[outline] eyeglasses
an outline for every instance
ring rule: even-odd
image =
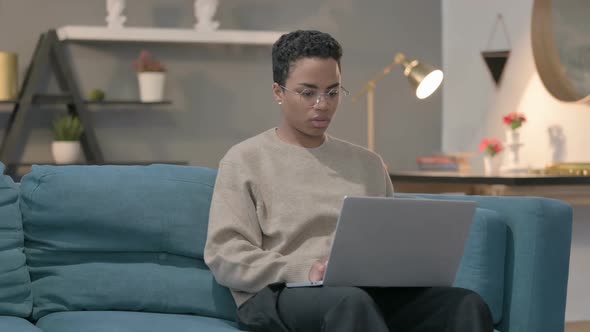
[[[329,91],[325,93],[321,93],[315,89],[311,89],[307,88],[299,92],[291,90],[281,85],[280,87],[286,91],[290,92],[294,94],[299,95],[301,103],[308,107],[312,107],[318,105],[323,95],[325,101],[329,104],[335,104],[341,101],[341,98],[348,96],[350,94],[348,90],[343,87],[334,88]]]

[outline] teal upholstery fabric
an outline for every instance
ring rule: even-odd
[[[23,177],[21,184],[21,207],[25,236],[25,243],[34,296],[33,318],[38,319],[52,312],[92,310],[146,311],[151,312],[200,315],[234,320],[235,316],[235,305],[228,290],[217,284],[203,261],[203,251],[206,237],[209,208],[216,172],[205,168],[165,165],[145,166],[34,166],[32,172]]]
[[[32,299],[30,278],[26,263],[26,258],[24,252],[24,240],[22,222],[19,206],[19,192],[17,186],[10,177],[4,175],[5,166],[0,162],[0,315],[23,317],[28,317],[31,313],[33,300]]]
[[[186,315],[130,312],[120,312],[107,311],[99,312],[90,311],[86,312],[74,312],[54,313],[46,316],[37,322],[37,326],[41,328],[45,332],[136,332],[230,332],[234,332],[239,331],[235,323],[225,320],[213,318]]]
[[[504,268],[506,256],[507,237],[508,229],[505,221],[501,215],[493,210],[477,208],[475,213],[470,231],[465,246],[464,253],[457,274],[454,286],[472,290],[479,294],[489,306],[493,319],[496,324],[500,322],[502,318],[504,298]],[[396,193],[393,197],[424,199],[422,195],[403,193]]]
[[[469,236],[466,243],[464,253],[456,278],[454,286],[473,290],[479,294],[486,302],[491,310],[494,322],[498,324],[501,320],[504,297],[504,266],[505,262],[507,227],[504,220],[497,212],[486,209],[477,208]]]
[[[42,331],[26,319],[18,317],[6,316],[0,316],[0,331],[5,332],[42,332]]]
[[[557,200],[543,198],[523,197],[458,196],[453,195],[421,195],[421,197],[436,199],[470,200],[478,202],[478,207],[493,210],[500,214],[508,227],[505,268],[504,297],[502,320],[496,327],[499,331],[522,331],[551,332],[564,330],[565,313],[573,212],[571,206]]]

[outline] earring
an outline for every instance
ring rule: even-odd
[[[282,105],[282,101],[279,101],[278,104],[281,105]]]

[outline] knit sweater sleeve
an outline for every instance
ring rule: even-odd
[[[262,233],[256,211],[257,204],[262,204],[259,199],[256,186],[247,172],[237,164],[221,161],[211,204],[207,239],[204,255],[205,261],[219,283],[234,290],[249,293],[256,293],[272,282],[291,282],[308,280],[309,269],[316,259],[311,256],[286,256],[276,252],[262,249]]]

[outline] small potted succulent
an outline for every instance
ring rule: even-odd
[[[81,121],[77,116],[69,115],[64,115],[54,121],[53,126],[54,141],[52,143],[52,153],[54,160],[57,164],[67,164],[79,161],[81,150],[80,139],[84,131]]]
[[[163,100],[163,95],[166,69],[162,63],[154,58],[147,50],[142,50],[134,63],[135,68],[138,74],[138,78],[140,97],[141,102],[158,102]]]

